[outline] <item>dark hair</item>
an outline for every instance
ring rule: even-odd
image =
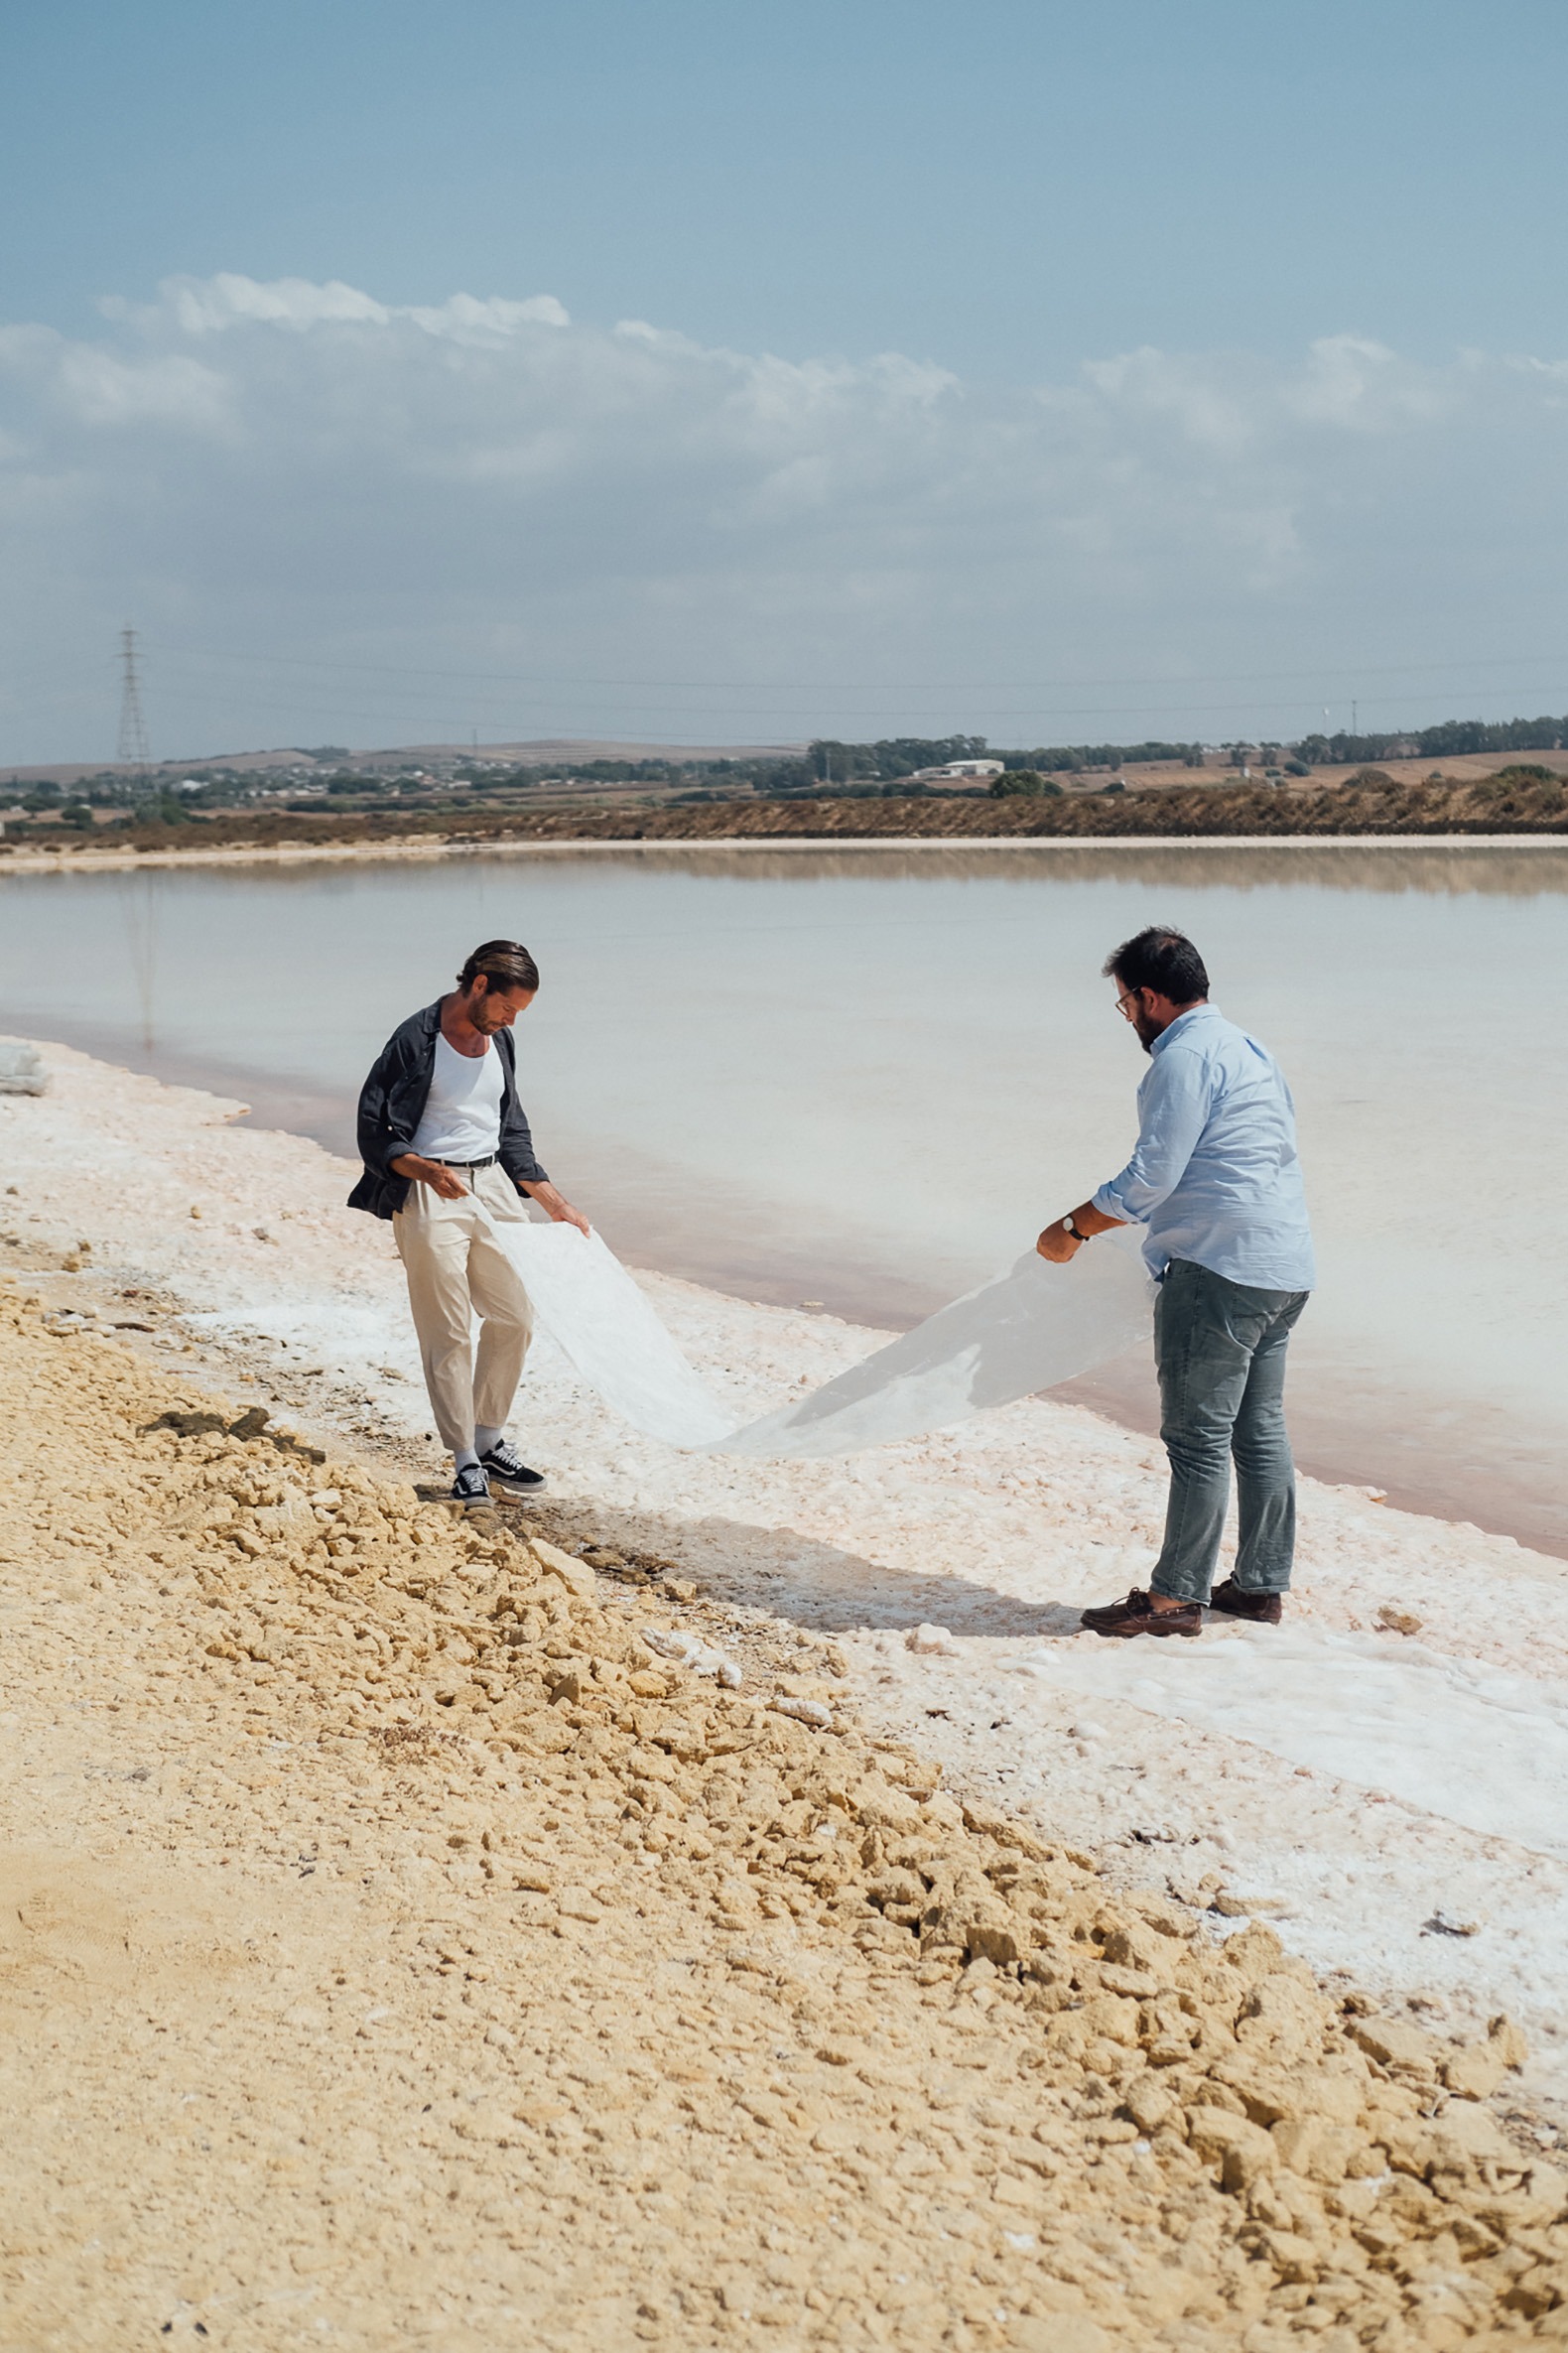
[[[1148,988],[1181,1006],[1207,998],[1210,980],[1201,956],[1192,942],[1172,927],[1154,925],[1145,928],[1117,948],[1103,967],[1103,976],[1115,979],[1127,989]]]
[[[476,978],[482,976],[491,988],[537,990],[540,983],[538,968],[532,956],[519,942],[501,939],[484,943],[468,957],[457,977],[459,986],[466,990]]]

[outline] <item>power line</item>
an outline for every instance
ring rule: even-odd
[[[591,676],[562,672],[480,671],[411,664],[345,661],[336,658],[237,653],[220,648],[188,646],[170,652],[169,660],[220,661],[245,665],[468,683],[491,683],[553,692],[566,687],[750,692],[850,695],[867,693],[942,692],[968,695],[1011,691],[1045,692],[1137,687],[1192,691],[1200,686],[1282,685],[1300,681],[1389,679],[1555,666],[1559,655],[1466,658],[1433,663],[1343,666],[1329,661],[1314,669],[1044,679],[1039,678],[877,680],[764,679],[688,679],[662,675],[651,678]]]
[[[618,712],[600,705],[579,706],[542,690],[522,704],[541,704],[560,719],[587,709],[590,717],[575,719],[580,727],[600,720],[590,731],[603,734],[606,724],[615,720],[641,734],[636,722],[641,715],[687,716],[694,721],[796,719],[812,716],[788,707],[638,703]],[[1185,717],[1215,719],[1256,718],[1258,703],[1232,703],[1060,706],[986,712],[980,715],[993,724],[999,720],[1041,722],[1091,719],[1127,720]],[[390,692],[373,712],[333,703],[258,700],[254,695],[181,689],[179,704],[232,711],[239,701],[244,710],[374,724],[396,716],[392,707],[411,704],[418,711],[429,712],[430,698],[415,690],[407,695]],[[851,715],[861,721],[951,721],[956,726],[961,716],[951,704],[927,712],[906,705],[859,711]],[[456,719],[439,727],[441,740],[456,744],[472,731],[470,722]],[[1324,707],[1316,701],[1270,704],[1275,715],[1318,713]],[[1478,689],[1453,690],[1456,700],[1478,694]],[[1392,695],[1377,698],[1384,705],[1394,702]],[[1549,695],[1554,690],[1543,688],[1529,692]]]

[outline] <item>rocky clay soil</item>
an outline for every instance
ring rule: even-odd
[[[938,1768],[856,1725],[832,1644],[705,1602],[673,1562],[574,1549],[570,1528],[502,1508],[474,1519],[208,1395],[48,1308],[23,1280],[0,1290],[0,1604],[5,1632],[0,1934],[6,2132],[0,2162],[0,2344],[19,2353],[170,2342],[270,2348],[959,2347],[1085,2353],[1143,2347],[1422,2351],[1568,2340],[1568,2184],[1504,2101],[1523,2041],[1503,2019],[1481,2040],[1442,2043],[1356,1994],[1329,1997],[1261,1922],[1222,1942],[1205,1916],[1154,1895],[1112,1895],[1089,1859],[942,1791]]]

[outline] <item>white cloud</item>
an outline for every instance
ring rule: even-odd
[[[104,350],[69,345],[60,352],[59,381],[64,399],[83,424],[91,426],[125,426],[153,422],[205,434],[225,428],[229,418],[229,388],[221,374],[178,353],[130,363]]]
[[[151,336],[168,325],[187,338],[212,335],[253,322],[305,331],[327,325],[351,324],[385,327],[394,320],[409,319],[429,334],[462,340],[505,337],[530,325],[568,327],[569,315],[553,296],[539,296],[520,302],[495,297],[483,302],[460,292],[438,307],[390,307],[338,280],[320,285],[294,278],[262,283],[236,273],[219,273],[207,280],[177,278],[164,282],[158,305],[135,307],[111,297],[99,306],[106,319],[132,321]]]
[[[1352,433],[1382,433],[1449,413],[1464,391],[1464,364],[1435,369],[1410,365],[1384,345],[1361,336],[1340,335],[1314,340],[1297,368],[1280,368],[1245,353],[1175,355],[1148,348],[1086,366],[1085,375],[1112,408],[1123,415],[1169,416],[1195,447],[1240,453],[1276,443],[1302,425],[1319,425]]]
[[[569,314],[556,298],[546,295],[518,302],[495,297],[482,302],[465,294],[457,294],[438,308],[412,308],[398,315],[409,317],[427,332],[459,340],[484,340],[505,338],[532,325],[566,328],[571,323]]]
[[[1004,741],[1289,727],[1355,667],[1534,651],[1558,639],[1568,375],[1562,362],[1469,352],[1432,365],[1356,334],[1321,339],[1290,364],[1251,353],[1133,352],[1091,363],[1067,383],[997,390],[899,354],[800,361],[707,346],[644,322],[576,326],[553,296],[390,306],[349,285],[221,275],[169,281],[152,304],[107,303],[102,332],[74,340],[24,323],[0,329],[0,514],[10,541],[11,635],[33,654],[1,708],[0,760],[98,752],[113,733],[105,687],[74,687],[126,616],[147,632],[164,748],[243,740],[391,740],[445,733],[643,732],[696,739],[974,725]],[[1450,695],[1475,709],[1488,677],[1387,684],[1388,718]],[[1494,681],[1502,702],[1568,707],[1568,681],[1516,674]],[[1270,671],[1249,720],[1239,676]],[[517,674],[526,688],[439,674]],[[1156,678],[1168,689],[1065,684]],[[197,661],[196,645],[253,662]]]
[[[180,332],[192,337],[222,332],[238,324],[253,322],[285,327],[302,332],[327,323],[351,323],[385,326],[393,314],[372,298],[336,280],[320,286],[292,278],[261,284],[238,274],[220,273],[207,281],[174,280],[166,283],[162,308]],[[158,309],[142,314],[145,327],[155,331],[161,321]]]

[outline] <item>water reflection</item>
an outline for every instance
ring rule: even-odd
[[[134,980],[140,1018],[140,1044],[145,1055],[155,1051],[155,996],[158,940],[157,875],[145,872],[115,879]]]
[[[1160,887],[1176,878],[1191,886],[1241,890],[1302,886],[1367,892],[1524,896],[1568,894],[1568,844],[1525,849],[1331,846],[1239,848],[1198,841],[1179,847],[1142,848],[1047,842],[991,849],[946,842],[925,848],[765,848],[629,845],[612,851],[599,847],[532,847],[516,855],[587,867],[639,863],[650,869],[702,878],[778,881],[881,880],[1010,882],[1101,880]]]

